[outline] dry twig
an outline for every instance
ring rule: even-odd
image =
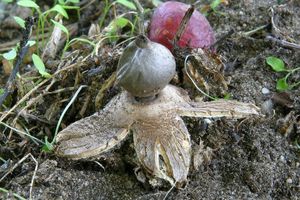
[[[300,45],[295,43],[288,42],[288,41],[276,38],[270,35],[268,36],[266,36],[266,40],[273,42],[279,45],[280,46],[287,48],[291,48],[293,49],[300,50]]]
[[[195,9],[195,4],[192,4],[191,6],[186,12],[183,18],[180,23],[179,28],[176,33],[174,37],[173,42],[173,43],[175,47],[177,43],[180,39],[183,33],[186,28],[189,21]]]
[[[29,45],[27,44],[31,33],[34,20],[33,17],[28,17],[26,20],[25,29],[23,33],[23,37],[20,43],[20,49],[18,53],[14,67],[12,71],[4,89],[4,93],[0,96],[0,106],[1,106],[6,98],[12,91],[13,85],[14,85],[14,81],[16,76],[19,71],[19,69],[24,57],[27,52],[29,48]]]

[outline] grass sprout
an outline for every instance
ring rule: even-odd
[[[300,84],[300,80],[296,82],[289,83],[288,78],[289,80],[289,77],[296,73],[296,72],[300,70],[300,67],[299,67],[292,69],[287,69],[282,59],[272,56],[270,56],[266,58],[266,62],[270,67],[271,65],[272,70],[276,72],[286,74],[283,78],[279,78],[277,81],[276,85],[276,89],[279,91],[291,90],[299,86]]]

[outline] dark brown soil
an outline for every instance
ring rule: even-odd
[[[163,199],[166,195],[168,199],[300,199],[300,151],[295,144],[296,140],[300,137],[300,121],[296,119],[300,112],[300,87],[288,92],[292,103],[292,107],[275,100],[273,95],[278,96],[276,89],[276,80],[283,76],[273,71],[266,63],[265,58],[272,55],[283,59],[289,68],[299,67],[300,59],[300,50],[283,47],[276,43],[266,40],[267,34],[287,40],[292,38],[294,43],[300,43],[300,5],[298,0],[266,0],[262,1],[252,0],[230,0],[228,5],[219,7],[217,12],[212,12],[207,16],[216,33],[218,39],[222,38],[217,47],[217,52],[222,56],[227,67],[225,70],[226,78],[230,80],[228,92],[232,98],[244,102],[251,102],[262,108],[266,116],[238,121],[225,119],[213,120],[203,129],[203,119],[185,119],[195,146],[202,140],[205,146],[213,149],[213,156],[197,170],[191,170],[189,177],[189,182],[185,189],[179,190],[173,190],[167,195],[167,190],[171,187],[166,184],[160,188],[153,188],[138,181],[134,173],[135,164],[134,151],[130,141],[126,141],[121,147],[103,158],[97,160],[104,165],[105,171],[95,161],[67,161],[47,154],[38,157],[39,166],[35,179],[33,189],[33,199],[146,199]],[[1,187],[28,198],[31,178],[34,170],[34,163],[26,161],[1,183]],[[280,131],[283,125],[278,122],[291,112],[295,120],[290,131]],[[272,14],[270,8],[274,10],[274,20],[278,28],[282,31],[281,35],[270,26]],[[263,25],[270,25],[264,29],[247,36],[242,35]],[[12,199],[12,195],[0,194],[1,199]],[[273,108],[266,107],[266,102],[272,98]],[[109,99],[118,91],[110,89]],[[261,91],[266,87],[271,93],[265,94]],[[0,156],[18,162],[15,157]],[[294,77],[295,82],[299,78],[299,74]],[[227,35],[231,30],[235,30],[233,34]],[[6,153],[4,145],[1,154]]]

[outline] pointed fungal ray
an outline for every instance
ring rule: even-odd
[[[154,110],[160,110],[160,113],[171,111],[176,112],[181,116],[194,117],[200,117],[215,118],[219,117],[236,118],[241,118],[248,117],[252,115],[261,115],[259,108],[253,104],[240,102],[233,100],[219,100],[208,102],[193,102],[189,97],[186,91],[180,88],[168,84],[158,97],[158,103],[153,102],[152,109],[157,108]],[[151,112],[150,108],[148,112]]]
[[[127,93],[123,92],[115,97],[108,103],[104,109],[90,116],[77,121],[70,125],[66,128],[59,132],[57,138],[58,144],[56,148],[56,154],[60,156],[69,158],[74,159],[80,159],[95,156],[99,154],[107,151],[111,149],[120,143],[128,135],[130,127],[133,122],[133,120],[130,115],[127,114],[127,109],[131,109],[128,105],[127,98]]]
[[[159,118],[145,119],[132,125],[135,149],[139,160],[148,173],[168,181],[173,185],[176,184],[177,187],[182,187],[186,182],[190,164],[191,148],[191,143],[188,131],[182,119],[174,112],[172,113],[164,114]]]
[[[218,117],[237,118],[241,118],[248,117],[252,115],[261,115],[260,112],[260,108],[259,108],[253,104],[240,102],[233,100],[215,100],[217,101],[205,102],[189,102],[190,107],[185,105],[179,106],[179,104],[177,108],[177,112],[180,116],[197,117],[217,118]]]

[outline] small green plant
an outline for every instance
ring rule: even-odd
[[[34,54],[32,54],[32,60],[34,64],[34,65],[40,74],[41,75],[45,78],[51,78],[51,75],[50,74],[46,72],[46,69],[44,64],[42,60],[38,55]]]
[[[129,25],[131,29],[131,35],[133,34],[134,28],[135,27],[133,23],[129,20],[123,17],[118,17],[111,21],[111,23],[105,28],[106,34],[105,32],[105,36],[116,36],[118,34],[118,30],[119,30]]]
[[[118,4],[122,5],[130,9],[131,10],[136,10],[136,9],[135,5],[131,2],[127,0],[117,0],[110,4],[108,0],[105,0],[105,6],[103,10],[103,14],[101,18],[99,23],[99,27],[102,28],[104,23],[104,21],[109,11],[113,5]],[[118,18],[123,18],[122,16]]]
[[[39,56],[33,53],[32,58],[34,65],[41,75],[45,78],[49,78],[52,76],[48,73],[47,73],[43,62]],[[3,54],[0,54],[0,57],[2,57],[12,64],[13,64],[14,61],[17,55],[17,53],[19,46],[19,42],[16,46],[9,51]],[[31,47],[36,44],[36,42],[31,40],[26,44],[30,47]],[[1,89],[0,91],[0,96],[1,94]]]
[[[214,11],[218,11],[216,10],[218,6],[222,3],[229,3],[225,0],[213,0],[210,4],[210,8]]]
[[[124,6],[125,6],[130,9],[135,10],[136,10],[136,9],[135,5],[131,2],[127,0],[116,0],[115,2],[123,5]]]
[[[48,10],[44,12],[42,12],[38,4],[31,0],[21,0],[17,2],[18,5],[24,7],[31,8],[38,13],[38,17],[37,36],[37,41],[38,41],[40,37],[40,33],[42,36],[42,46],[44,46],[44,33],[45,23],[47,22],[47,18],[50,13],[54,13],[62,16],[67,19],[69,18],[69,17],[66,10],[70,9],[74,9],[77,10],[79,16],[79,7],[77,6],[71,6],[67,4],[70,3],[77,3],[80,1],[78,0],[59,0],[53,7]],[[17,17],[15,17],[16,22],[22,27],[23,27],[23,22],[21,18]],[[39,54],[38,49],[37,50],[37,54]]]
[[[15,21],[24,29],[25,29],[25,20],[22,19],[22,18],[15,16],[14,17]]]
[[[65,47],[64,50],[65,51],[73,44],[78,42],[88,44],[93,47],[93,53],[95,50],[96,44],[92,41],[88,39],[84,38],[74,38],[68,42]]]
[[[0,121],[0,125],[4,125],[3,126],[12,130],[20,134],[28,137],[34,142],[38,145],[42,145],[42,151],[49,153],[49,152],[53,151],[59,129],[64,116],[70,107],[74,102],[82,89],[86,87],[85,85],[81,85],[75,93],[67,105],[64,109],[60,117],[55,130],[54,136],[51,142],[49,141],[47,136],[44,137],[44,141],[35,137],[30,134],[28,130],[26,130],[26,132],[20,130],[10,126],[8,124],[1,122]],[[1,189],[0,191],[1,193]],[[2,192],[4,192],[3,190]]]
[[[226,5],[228,4],[228,1],[226,0],[211,0],[211,3],[210,4],[205,6],[201,9],[201,13],[205,15],[209,15],[207,14],[211,11],[219,14],[224,15],[224,13],[217,10],[217,9],[222,3]]]
[[[2,88],[0,88],[0,94],[1,96],[4,92],[4,89]]]
[[[15,59],[17,55],[17,51],[15,46],[14,48],[13,48],[9,51],[3,54],[2,53],[3,58],[7,59],[5,60],[11,61]]]
[[[63,118],[70,107],[73,104],[81,90],[86,87],[85,85],[81,85],[75,93],[63,111],[58,121],[55,131],[54,136],[51,142],[48,141],[48,137],[46,135],[45,137],[45,141],[43,146],[42,149],[45,152],[51,152],[54,148],[54,146],[56,142],[58,132]]]
[[[294,69],[286,69],[285,65],[282,59],[272,56],[270,56],[266,58],[267,65],[268,64],[273,70],[273,71],[287,74],[282,78],[278,79],[276,85],[276,89],[279,91],[291,90],[300,85],[300,81],[293,83],[289,84],[288,82],[288,78],[296,72],[300,70],[300,67],[298,67]]]

